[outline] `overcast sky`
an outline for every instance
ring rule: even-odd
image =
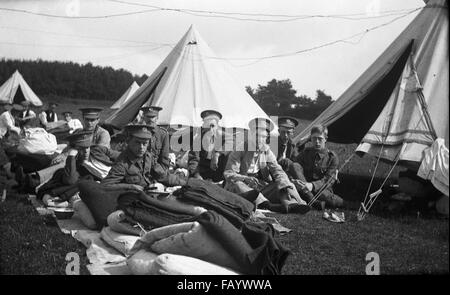
[[[151,74],[172,48],[167,45],[176,44],[193,23],[217,56],[227,58],[240,84],[255,87],[272,79],[290,79],[298,93],[315,97],[315,89],[323,89],[335,99],[368,67],[411,21],[418,12],[413,12],[389,24],[349,40],[307,52],[280,58],[264,59],[259,61],[240,59],[270,56],[304,50],[349,37],[379,25],[387,23],[412,9],[425,6],[422,0],[217,0],[170,0],[166,1],[148,0],[122,0],[126,2],[143,3],[160,7],[209,11],[236,12],[257,14],[298,15],[345,15],[352,18],[364,18],[358,20],[324,17],[319,17],[280,22],[245,21],[218,17],[207,17],[165,10],[158,10],[132,15],[114,17],[82,19],[49,17],[0,9],[0,56],[10,58],[70,61],[127,69],[134,74]],[[104,0],[0,1],[0,7],[61,16],[101,16],[146,10],[152,8]],[[267,19],[267,16],[227,15],[239,18]],[[287,19],[282,16],[270,19]]]

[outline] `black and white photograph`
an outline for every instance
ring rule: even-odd
[[[295,277],[338,276],[449,275],[449,25],[448,0],[11,0],[0,0],[0,275],[82,276],[134,275],[173,276],[167,281],[154,281],[168,291],[222,294],[249,291],[273,292],[299,283]]]

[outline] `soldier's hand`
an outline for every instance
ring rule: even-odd
[[[306,182],[304,182],[298,179],[293,179],[290,181],[296,185],[298,185],[302,187],[305,186]]]
[[[70,149],[68,153],[68,156],[76,156],[78,154],[78,150],[76,149]]]
[[[218,168],[218,160],[214,158],[211,160],[210,167],[213,171],[216,171]]]
[[[313,184],[311,183],[306,183],[305,185],[308,190],[311,191],[313,190]]]
[[[144,190],[145,189],[141,186],[136,184],[130,184],[130,189],[134,191],[140,192]]]
[[[61,154],[52,159],[51,164],[51,165],[55,165],[60,163],[60,162],[64,161],[65,155]]]
[[[193,178],[203,180],[203,177],[198,173],[196,173],[193,177]]]
[[[244,181],[244,183],[245,183],[251,187],[257,187],[259,184],[259,180],[257,178],[253,177],[247,176]]]

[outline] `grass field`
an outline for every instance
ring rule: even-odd
[[[321,218],[323,212],[313,211],[305,215],[274,215],[283,225],[294,230],[289,234],[278,236],[279,241],[291,250],[291,254],[288,258],[282,274],[365,274],[366,256],[369,252],[379,253],[381,274],[440,274],[449,272],[449,257],[448,253],[449,227],[448,221],[431,216],[418,216],[410,213],[399,214],[379,213],[369,216],[364,222],[355,222],[356,212],[344,210],[347,222],[343,224],[333,224]],[[81,274],[88,274],[85,266],[87,262],[85,247],[69,236],[61,233],[54,220],[48,217],[39,216],[33,207],[25,199],[25,195],[9,195],[7,201],[0,204],[0,231],[2,235],[0,242],[0,274],[65,274],[66,263],[65,257],[68,252],[77,252],[81,259],[82,266],[80,270]]]
[[[389,198],[387,193],[383,193],[370,215],[362,222],[356,222],[356,211],[344,210],[347,222],[343,224],[336,224],[323,220],[321,211],[312,211],[306,215],[274,215],[280,222],[294,231],[277,238],[292,251],[283,270],[283,274],[364,274],[366,265],[365,256],[370,252],[377,252],[380,257],[380,270],[382,274],[431,274],[449,273],[449,220],[440,218],[431,211],[421,210],[409,206],[398,212],[390,212],[386,210]],[[0,274],[65,274],[65,255],[69,252],[77,252],[82,260],[81,274],[87,274],[85,248],[71,237],[60,232],[54,220],[39,216],[23,195],[8,194],[7,202],[0,203]],[[341,172],[340,181],[335,187],[335,191],[347,200],[360,201],[364,198],[372,173],[375,159],[370,157],[359,158],[355,156]],[[58,112],[69,110],[73,111],[86,106],[108,107],[110,103],[90,101],[68,101],[59,107]],[[339,145],[330,143],[329,147],[338,153],[342,162],[353,153],[357,145]],[[377,172],[372,191],[377,189],[390,166],[382,163]],[[387,184],[395,183],[397,174],[400,168],[396,168]],[[308,121],[301,121],[305,126]],[[79,113],[74,114],[79,117]]]

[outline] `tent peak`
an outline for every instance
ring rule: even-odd
[[[106,121],[114,126],[123,127],[137,116],[142,106],[155,105],[163,108],[159,114],[158,124],[164,125],[202,126],[201,112],[210,109],[220,112],[223,116],[221,123],[224,128],[239,128],[248,129],[248,122],[255,117],[263,117],[269,119],[269,117],[235,79],[235,75],[223,60],[217,59],[213,51],[192,24],[173,49],[142,85],[118,111],[109,117]],[[236,112],[237,104],[244,111]]]

